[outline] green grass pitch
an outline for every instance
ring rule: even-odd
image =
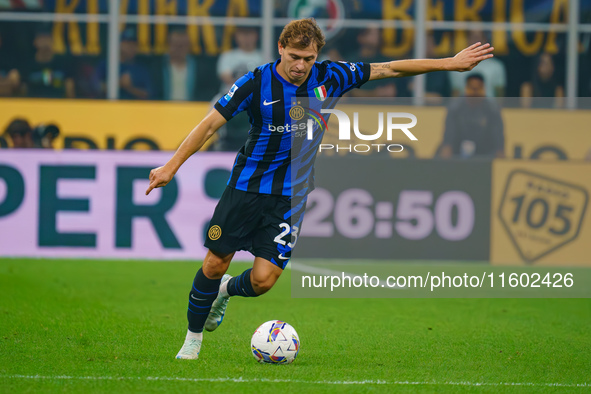
[[[186,262],[0,259],[0,392],[234,392],[261,393],[288,390],[294,392],[555,392],[582,392],[591,388],[591,302],[587,299],[291,299],[289,271],[286,271],[271,292],[257,299],[232,298],[223,324],[215,333],[206,333],[199,361],[174,360],[186,332],[186,305],[190,283],[199,264]],[[271,319],[285,320],[295,327],[301,339],[301,350],[293,365],[258,365],[250,352],[250,337],[258,324]],[[248,266],[243,263],[232,263],[229,273],[236,275]]]

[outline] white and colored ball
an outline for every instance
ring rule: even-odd
[[[300,345],[298,334],[292,326],[285,322],[277,320],[272,320],[264,323],[256,329],[252,337],[251,344],[251,349],[254,356],[260,363],[283,364],[288,364],[294,361],[298,353]]]

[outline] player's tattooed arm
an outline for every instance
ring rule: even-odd
[[[370,80],[382,79],[386,78],[397,77],[394,71],[393,73],[391,62],[387,62],[385,63],[371,63],[370,65],[371,67]]]
[[[215,109],[212,109],[206,116],[189,134],[182,143],[173,156],[165,165],[151,170],[149,177],[150,184],[146,192],[146,196],[155,188],[166,186],[172,179],[182,164],[193,154],[198,151],[213,134],[223,125],[228,121]]]
[[[492,53],[494,49],[490,44],[482,44],[478,42],[466,48],[451,58],[435,59],[416,59],[400,60],[382,63],[370,63],[371,69],[370,80],[401,77],[412,76],[435,71],[467,71],[471,70],[482,61],[487,59],[493,57]]]

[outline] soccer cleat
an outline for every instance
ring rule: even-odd
[[[229,299],[229,297],[224,297],[219,293],[212,306],[210,312],[204,326],[205,330],[209,331],[213,331],[222,323]],[[231,279],[233,277],[227,274],[226,273],[222,278],[220,286],[223,283]]]
[[[181,349],[177,355],[176,354],[176,359],[197,359],[201,348],[202,340],[194,338],[189,338],[191,339],[186,339]]]

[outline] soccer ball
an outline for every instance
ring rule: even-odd
[[[264,323],[256,329],[252,337],[251,344],[251,349],[254,356],[260,363],[281,364],[288,364],[294,361],[298,353],[300,345],[298,334],[292,326],[285,322],[277,320],[272,320]]]

